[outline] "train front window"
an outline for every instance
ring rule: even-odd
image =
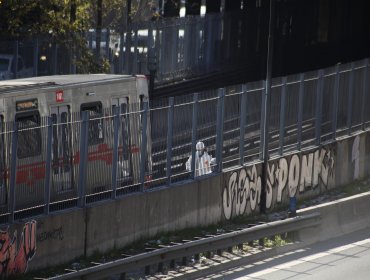
[[[81,112],[87,111],[89,114],[89,122],[88,137],[88,141],[89,145],[93,145],[101,143],[105,142],[104,141],[104,135],[103,130],[104,132],[103,121],[103,111],[101,102],[96,102],[92,103],[86,103],[81,105]]]
[[[41,131],[41,121],[40,116],[38,111],[33,111],[35,112],[20,113],[16,115],[15,119],[18,125],[18,131],[19,131],[18,135],[17,156],[19,159],[41,155],[42,144]]]

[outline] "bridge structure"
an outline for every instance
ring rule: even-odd
[[[131,19],[122,24],[121,30],[113,30],[103,27],[100,55],[109,62],[113,73],[136,74],[145,74],[151,77],[153,81],[152,99],[159,96],[174,96],[209,89],[214,89],[230,85],[265,79],[267,59],[268,28],[270,19],[270,10],[269,1],[260,1],[250,0],[200,1],[194,0],[176,1],[179,9],[173,14],[165,13],[165,4],[171,1],[156,1],[158,16],[145,21],[138,21]],[[365,11],[370,11],[370,4],[366,1],[355,2],[347,0],[341,0],[331,7],[328,1],[303,1],[298,5],[294,0],[274,2],[273,33],[273,60],[272,75],[276,77],[328,67],[337,63],[344,63],[369,57],[369,32],[370,28]],[[34,70],[34,75],[72,74],[81,72],[73,62],[79,54],[72,54],[69,47],[73,42],[68,40],[63,44],[45,35],[38,38],[21,39],[14,41],[2,41],[0,51],[23,57],[26,65]],[[94,52],[96,48],[96,33],[93,29],[86,32],[86,46]]]

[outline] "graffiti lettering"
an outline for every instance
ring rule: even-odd
[[[334,152],[330,149],[322,148],[311,153],[305,154],[295,154],[291,156],[274,161],[269,162],[267,169],[266,202],[266,208],[270,209],[274,202],[281,203],[284,197],[295,197],[298,192],[303,193],[308,188],[316,188],[321,181],[323,186],[328,187],[329,179],[334,176]],[[255,211],[260,202],[261,187],[261,176],[257,171],[257,166],[241,168],[240,170],[231,173],[222,194],[223,198],[223,208],[226,219],[230,219],[234,215],[238,216],[246,213],[247,209],[251,211]]]
[[[223,204],[224,214],[226,219],[230,219],[234,211],[237,216],[244,214],[247,208],[248,201],[250,202],[250,206],[253,212],[260,203],[261,183],[261,179],[258,175],[257,170],[255,166],[250,169],[241,169],[238,175],[238,172],[234,172],[230,175],[227,186],[223,192]]]
[[[314,188],[318,186],[320,179],[324,186],[328,185],[329,176],[333,176],[334,164],[333,151],[325,149],[321,149],[312,153],[304,155],[301,155],[301,158],[296,154],[290,157],[290,161],[286,158],[280,158],[278,167],[275,172],[275,177],[270,176],[268,177],[269,185],[273,186],[277,185],[277,191],[276,202],[281,202],[284,190],[287,185],[289,197],[295,197],[299,188],[299,192],[304,192],[307,187],[312,187]],[[270,169],[275,170],[275,163],[270,163]],[[267,199],[272,201],[272,197]],[[267,204],[266,208],[270,208]]]
[[[37,234],[37,239],[36,237],[37,242],[42,242],[48,240],[63,240],[64,238],[63,233],[63,229],[64,228],[60,227],[59,228],[48,231],[41,232],[40,234]]]
[[[21,237],[19,242],[17,242],[17,232],[15,231],[12,238],[8,228],[6,231],[0,231],[0,274],[2,277],[12,275],[20,274],[26,272],[28,264],[35,254],[36,250],[36,221],[32,221],[25,224]]]

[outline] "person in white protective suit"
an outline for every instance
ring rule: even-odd
[[[212,173],[212,167],[215,163],[215,158],[212,158],[212,156],[208,154],[205,148],[205,146],[203,142],[199,142],[196,144],[195,163],[195,176],[199,176],[207,174]],[[186,169],[187,171],[191,171],[191,166],[192,156],[190,156],[187,161],[186,164]]]

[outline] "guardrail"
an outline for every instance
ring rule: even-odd
[[[316,212],[310,214],[262,224],[256,226],[214,236],[207,237],[197,240],[153,250],[153,251],[123,258],[102,264],[97,264],[94,266],[65,274],[49,278],[53,280],[78,279],[101,279],[107,276],[121,274],[121,279],[124,278],[125,272],[141,268],[147,267],[154,264],[162,264],[167,261],[174,262],[174,260],[184,258],[202,253],[215,251],[219,252],[226,249],[230,250],[233,246],[237,246],[244,243],[280,234],[298,231],[310,227],[321,225],[321,214]]]

